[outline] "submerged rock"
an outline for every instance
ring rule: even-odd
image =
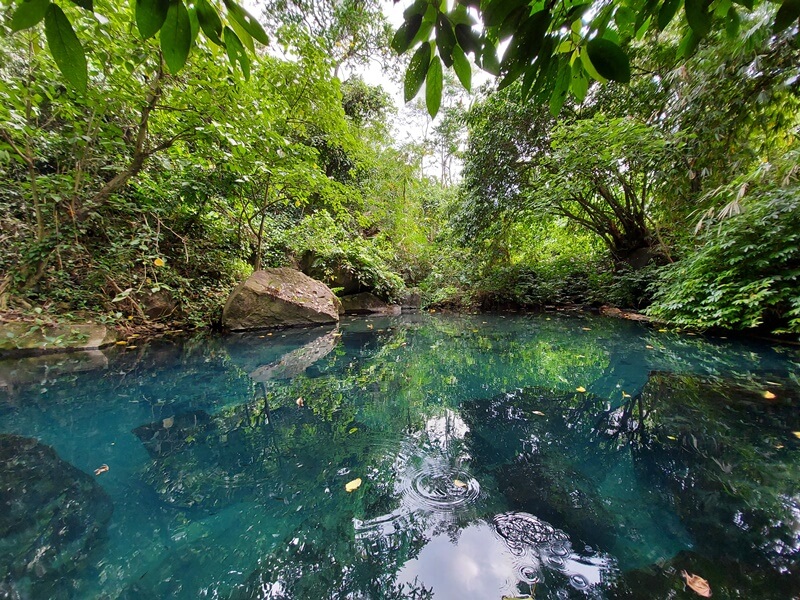
[[[63,577],[85,567],[90,553],[102,539],[113,510],[111,499],[92,477],[59,458],[52,448],[33,439],[4,433],[0,438],[0,565],[4,565],[8,578],[6,584],[22,596],[55,597],[57,589],[63,595]]]
[[[346,314],[377,314],[398,315],[402,312],[399,305],[389,304],[368,291],[356,294],[342,297],[341,301]]]
[[[309,277],[301,272],[291,268],[274,268],[254,272],[246,281],[237,286],[231,294],[224,307],[222,321],[224,327],[235,331],[264,328],[313,325],[337,322],[339,318],[341,303],[326,285]]]
[[[0,324],[0,356],[7,355],[26,355],[75,350],[85,350],[96,349],[113,344],[117,338],[115,332],[104,325],[92,322],[36,325],[28,322],[9,322]]]

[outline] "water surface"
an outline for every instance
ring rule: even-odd
[[[497,598],[530,594],[537,598],[693,598],[680,575],[681,569],[707,578],[716,598],[794,598],[800,595],[800,438],[800,352],[788,347],[659,331],[635,323],[576,315],[422,315],[346,320],[337,328],[184,338],[98,352],[0,361],[0,429],[7,466],[0,474],[0,501],[13,508],[0,526],[1,597],[62,598]],[[362,485],[350,493],[344,486],[359,477]]]

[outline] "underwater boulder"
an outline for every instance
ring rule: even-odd
[[[340,301],[326,285],[309,277],[298,270],[287,268],[273,268],[254,272],[250,277],[235,288],[224,306],[222,320],[224,327],[234,331],[281,327],[317,325],[338,322],[341,306]]]
[[[39,597],[55,597],[55,591],[63,587],[63,577],[86,566],[90,553],[102,539],[113,510],[111,499],[92,477],[61,459],[52,448],[33,439],[4,433],[0,438],[0,564],[4,565],[8,576],[6,583],[23,596],[29,595]]]

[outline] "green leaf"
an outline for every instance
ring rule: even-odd
[[[560,64],[556,82],[549,103],[550,112],[555,117],[558,115],[566,99],[571,77],[571,68],[569,63]]]
[[[480,67],[484,70],[495,76],[499,76],[501,71],[496,48],[488,39],[484,39],[483,48],[480,56],[481,60]]]
[[[453,49],[456,44],[456,39],[451,25],[445,16],[440,14],[437,19],[436,28],[436,42],[441,59],[447,67],[453,66]]]
[[[698,46],[701,39],[699,35],[694,31],[690,29],[684,36],[678,47],[677,54],[678,58],[686,58],[692,55]]]
[[[256,40],[264,45],[269,45],[269,39],[265,31],[256,18],[243,8],[231,0],[223,0],[228,10],[228,15]]]
[[[598,73],[603,77],[610,80],[626,83],[630,82],[630,66],[628,58],[624,51],[616,44],[609,40],[601,38],[595,38],[586,45],[586,49],[592,64]]]
[[[187,9],[181,0],[171,3],[165,20],[160,31],[160,44],[165,63],[172,74],[179,72],[186,62],[191,46],[191,25]]]
[[[727,16],[726,29],[726,33],[729,38],[733,39],[737,37],[739,31],[740,23],[740,18],[737,11],[732,7],[728,12]]]
[[[197,13],[197,8],[193,6],[187,10],[188,12],[190,23],[192,46],[194,44],[199,32],[199,19]]]
[[[441,103],[443,84],[443,80],[442,63],[439,57],[434,57],[428,69],[426,80],[426,107],[431,118],[435,118],[439,110]]]
[[[209,40],[218,45],[223,45],[221,38],[223,25],[220,18],[216,10],[205,0],[196,0],[195,4],[197,11],[198,22],[205,35]]]
[[[40,22],[44,17],[50,5],[50,0],[26,0],[21,3],[16,10],[10,20],[9,26],[12,31],[20,31],[34,26]]]
[[[233,30],[244,47],[254,54],[255,52],[255,45],[253,37],[241,26],[241,24],[234,20],[229,20],[228,23],[229,27]]]
[[[800,17],[800,0],[784,0],[776,14],[772,32],[776,34],[786,29]]]
[[[584,100],[588,91],[588,80],[585,75],[581,60],[576,60],[572,63],[570,88],[577,101],[580,103]]]
[[[598,73],[591,61],[588,52],[582,51],[580,54],[580,58],[586,72],[594,79],[601,83],[606,83],[607,79]]]
[[[430,43],[423,43],[413,55],[406,72],[404,84],[404,98],[406,103],[412,100],[418,93],[425,79],[431,60],[431,56],[432,52]]]
[[[250,59],[242,43],[234,31],[228,27],[224,27],[224,41],[229,60],[232,65],[238,63],[246,80],[249,80],[250,74]]]
[[[391,42],[392,49],[400,56],[407,51],[410,46],[412,41],[418,32],[422,24],[423,18],[421,14],[414,14],[398,28]]]
[[[83,93],[86,89],[88,80],[87,64],[83,48],[73,29],[71,24],[60,7],[52,3],[45,14],[45,33],[50,51],[59,69],[69,83],[77,90]]]
[[[658,13],[657,25],[660,30],[664,30],[674,17],[680,5],[681,0],[665,0]]]
[[[472,52],[477,53],[480,49],[480,43],[477,35],[468,24],[457,24],[455,27],[455,35],[458,43],[464,51],[466,53]]]
[[[139,31],[144,39],[148,39],[157,33],[161,28],[166,20],[170,5],[170,0],[136,0],[135,7],[135,20]]]
[[[463,87],[468,91],[471,91],[471,74],[472,72],[471,65],[463,50],[459,46],[455,46],[453,50],[453,56],[454,62],[453,67],[456,74]]]
[[[698,37],[702,38],[710,31],[712,15],[708,10],[709,5],[707,0],[685,0],[684,4],[684,8],[688,24]]]
[[[93,0],[71,0],[73,4],[90,12],[94,12],[93,4]]]

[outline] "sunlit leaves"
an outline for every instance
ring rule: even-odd
[[[82,46],[75,33],[72,26],[60,7],[52,3],[48,8],[45,18],[45,33],[50,51],[60,71],[71,85],[78,91],[85,91],[88,81],[87,63]]]
[[[164,60],[170,72],[174,74],[180,71],[187,59],[191,48],[191,25],[187,9],[181,0],[170,2],[167,15],[160,32],[160,44]]]
[[[267,45],[270,43],[267,35],[263,28],[251,14],[234,2],[230,0],[225,0],[225,5],[228,10],[228,16],[254,39],[262,44]]]
[[[462,85],[467,91],[471,91],[471,82],[472,70],[471,65],[463,50],[458,45],[453,48],[454,70],[458,78]]]
[[[135,18],[138,29],[143,38],[147,39],[155,35],[161,28],[166,20],[170,5],[170,0],[136,0],[135,9]]]
[[[21,3],[12,15],[9,26],[12,31],[17,31],[32,27],[40,22],[44,17],[50,5],[50,0],[30,0]]]

